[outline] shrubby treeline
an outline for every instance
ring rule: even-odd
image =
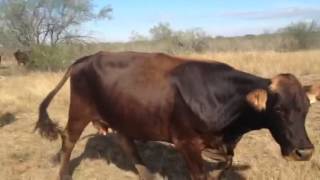
[[[148,36],[133,32],[129,42],[96,43],[92,42],[88,43],[84,42],[78,42],[60,43],[54,46],[44,45],[32,46],[32,61],[28,64],[28,68],[44,70],[57,70],[62,69],[76,58],[102,50],[109,51],[132,51],[155,52],[162,52],[172,54],[181,54],[185,55],[191,53],[208,53],[232,51],[278,51],[282,52],[315,49],[320,49],[320,30],[319,23],[314,22],[300,22],[291,24],[272,33],[266,33],[258,35],[254,35],[250,34],[237,37],[221,37],[223,36],[212,37],[200,28],[191,29],[183,31],[177,31],[172,29],[168,23],[160,23],[150,29],[150,35]]]
[[[236,51],[258,51],[262,50],[283,51],[292,51],[310,49],[316,49],[320,48],[320,24],[314,20],[310,22],[301,22],[293,23],[272,33],[265,33],[257,35],[249,34],[237,37],[227,37],[219,36],[213,37],[209,35],[200,28],[191,29],[184,31],[176,31],[172,29],[168,23],[161,23],[151,28],[149,37],[134,33],[131,38],[131,42],[124,44],[132,44],[141,45],[153,45],[153,47],[159,48],[158,51],[164,51],[169,53],[204,52]]]
[[[294,51],[320,48],[320,25],[317,21],[293,23],[272,33],[265,33],[258,35],[249,34],[237,37],[228,37],[218,36],[214,37],[200,28],[196,28],[184,30],[176,30],[172,28],[169,23],[159,23],[151,28],[148,35],[133,32],[129,41],[120,43],[98,43],[93,40],[82,31],[76,30],[85,22],[111,18],[112,9],[109,5],[98,10],[93,8],[92,0],[13,0],[0,0],[0,49],[5,49],[13,51],[18,49],[31,50],[30,60],[27,65],[27,68],[45,70],[59,70],[70,64],[70,61],[87,54],[93,53],[100,50],[113,51],[128,51],[161,52],[172,54],[205,53],[211,53],[225,51]]]

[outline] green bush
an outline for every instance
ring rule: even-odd
[[[175,33],[175,41],[174,41],[177,48],[179,48],[183,51],[192,52],[196,52],[198,53],[206,51],[209,49],[209,42],[212,38],[206,34],[203,30],[199,28],[194,28],[196,29],[192,29],[184,31],[179,31]]]
[[[53,46],[36,46],[32,47],[30,57],[30,61],[28,62],[26,67],[29,69],[34,70],[54,71],[58,71],[64,69],[69,65],[71,64],[71,62],[85,54],[84,49],[84,47],[78,45],[74,45],[60,44],[61,45]]]
[[[35,70],[44,70],[55,71],[59,70],[63,68],[68,64],[71,57],[70,55],[69,48],[60,46],[51,47],[49,46],[36,46],[32,48],[30,56],[30,61],[31,62],[27,63],[27,68]]]
[[[279,30],[284,40],[283,49],[288,50],[293,50],[310,49],[314,48],[319,40],[320,25],[315,21],[311,21],[313,22],[303,22],[293,23],[290,25],[286,27]]]
[[[151,44],[148,46],[152,46],[152,51],[158,51],[167,53],[172,54],[178,54],[188,52],[192,53],[195,52],[203,52],[208,50],[209,46],[209,41],[211,40],[210,36],[205,33],[201,28],[196,28],[190,29],[183,31],[176,31],[171,28],[169,23],[159,23],[149,30],[150,35],[150,40],[146,37],[142,36],[137,33],[133,33],[131,39],[133,43],[142,45],[142,42],[146,42],[143,44]],[[132,47],[136,49],[136,46]]]

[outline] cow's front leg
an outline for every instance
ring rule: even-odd
[[[218,162],[217,167],[219,168],[228,169],[232,167],[234,152],[234,145],[233,143],[231,144],[223,144],[217,147],[216,145],[214,146],[210,146],[210,145],[202,151],[202,157],[207,160],[212,161],[212,160]]]
[[[201,152],[203,148],[203,146],[199,141],[187,140],[176,140],[174,143],[178,151],[181,152],[185,160],[192,179],[193,180],[206,180],[207,178],[207,172],[205,168],[204,163],[201,156]]]
[[[226,145],[224,145],[227,156],[226,157],[226,161],[225,168],[228,169],[232,167],[233,162],[234,150],[236,146],[239,142],[241,140],[242,136],[237,137],[233,138],[234,139],[228,142],[224,144]]]
[[[232,166],[233,162],[234,150],[234,146],[229,144],[227,144],[226,146],[225,144],[226,159],[226,161],[224,167],[226,169],[230,169]]]

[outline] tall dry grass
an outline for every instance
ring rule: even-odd
[[[0,128],[0,179],[7,180],[16,180],[24,179],[29,180],[56,179],[59,166],[52,166],[50,159],[60,148],[60,141],[52,142],[42,139],[32,131],[37,118],[38,105],[51,89],[55,86],[62,76],[63,72],[54,73],[48,72],[29,72],[17,66],[9,59],[0,66],[0,120],[7,117],[7,113],[17,120],[10,124]],[[244,136],[236,150],[234,169],[226,173],[227,179],[236,179],[242,177],[249,179],[258,179],[267,180],[272,179],[287,180],[317,180],[320,176],[320,120],[320,102],[311,107],[307,120],[307,129],[316,148],[316,152],[311,161],[307,162],[288,162],[281,157],[279,148],[270,135],[268,131],[264,130],[253,132]],[[193,54],[188,57],[203,59],[211,59],[226,62],[240,69],[266,77],[270,77],[278,73],[290,72],[295,74],[306,83],[311,83],[320,80],[320,50],[316,51],[305,51],[290,53],[266,52],[232,52],[209,54]],[[137,179],[129,160],[115,146],[110,139],[91,138],[85,138],[78,142],[71,159],[78,160],[82,157],[92,157],[83,159],[76,167],[73,174],[74,180],[101,179]],[[157,147],[159,146],[148,145],[139,148],[143,158],[153,168],[157,167],[166,172],[170,179],[186,179],[186,169],[181,158],[173,150]],[[49,107],[49,113],[62,127],[66,124],[69,99],[69,87],[67,82]],[[90,125],[84,133],[82,137],[96,132]],[[85,154],[79,158],[85,148]],[[113,159],[110,164],[106,159]],[[77,160],[72,162],[76,164]]]
[[[311,74],[320,74],[320,50],[311,50],[309,51],[285,52],[266,51],[258,52],[260,51],[238,52],[222,52],[202,54],[192,54],[188,57],[221,61],[229,64],[239,69],[262,76],[266,77],[270,77],[280,73],[292,73],[297,76],[301,76]]]

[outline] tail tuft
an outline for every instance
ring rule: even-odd
[[[57,123],[52,121],[47,114],[47,113],[44,114],[39,116],[39,120],[36,125],[34,131],[39,130],[39,134],[43,137],[44,137],[50,140],[51,141],[56,140],[60,134],[61,133],[61,129],[59,128]]]
[[[67,80],[70,75],[71,66],[70,66],[62,79],[58,84],[46,97],[41,103],[39,107],[39,118],[34,130],[35,131],[39,129],[39,133],[41,136],[46,138],[50,140],[56,140],[61,133],[62,131],[60,127],[59,128],[57,123],[52,121],[49,116],[47,110],[48,107],[53,98]]]

